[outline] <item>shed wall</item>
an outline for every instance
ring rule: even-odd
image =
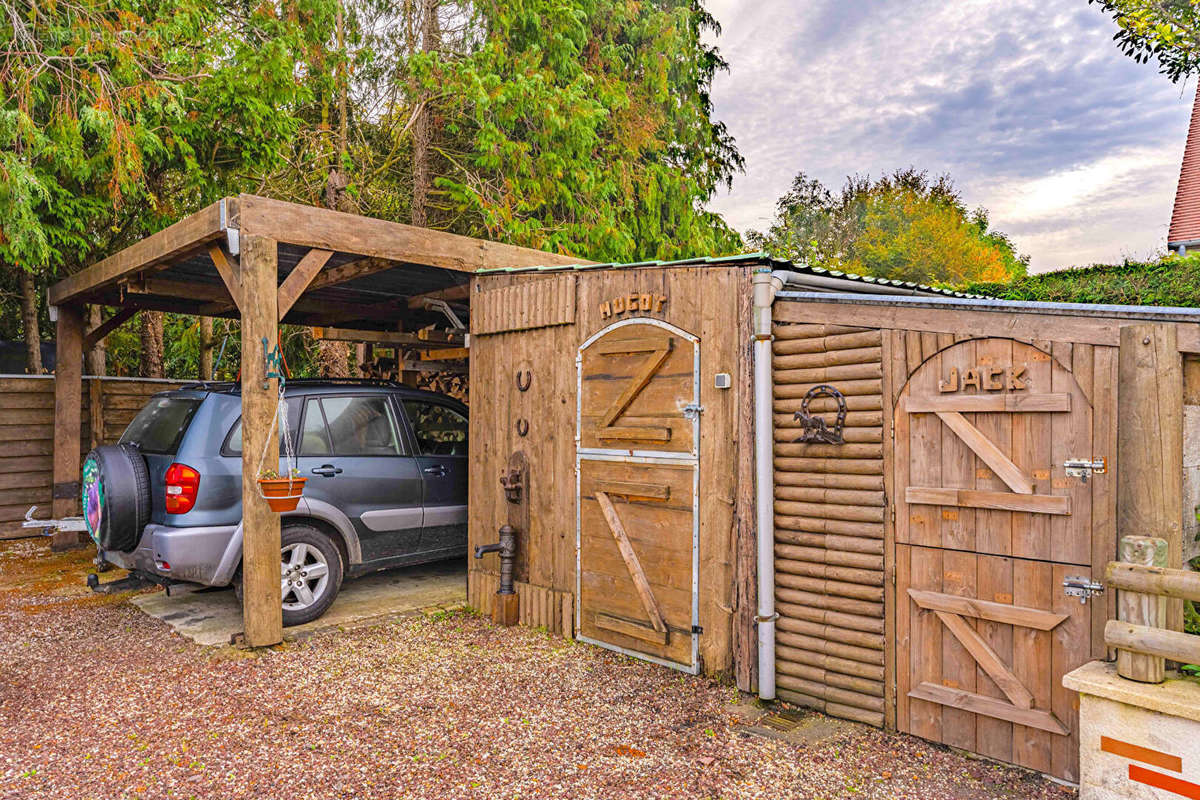
[[[753,555],[752,452],[749,340],[749,268],[743,267],[594,269],[574,272],[573,314],[561,308],[562,274],[547,276],[525,273],[476,276],[472,292],[473,302],[481,293],[522,285],[524,302],[538,302],[543,295],[559,306],[553,315],[525,314],[517,316],[518,327],[530,320],[569,321],[528,329],[473,336],[470,363],[471,406],[470,547],[496,541],[497,531],[514,513],[497,480],[518,451],[528,464],[528,531],[518,526],[517,588],[523,606],[532,603],[542,610],[530,616],[559,634],[572,635],[571,619],[561,609],[573,600],[576,584],[576,478],[577,352],[587,338],[622,318],[644,317],[666,321],[700,338],[700,572],[699,576],[700,656],[705,672],[731,672],[737,663],[740,682],[748,686],[754,643],[746,641],[747,615],[753,616],[752,574],[736,566],[739,542],[743,558]],[[497,564],[495,555],[473,562],[469,575],[470,595],[477,607],[489,603]],[[633,294],[667,298],[657,310],[616,313],[612,301]],[[714,388],[716,373],[729,373],[731,388]],[[506,328],[505,322],[488,315],[487,330]],[[521,392],[516,375],[529,372],[528,388]],[[735,616],[742,620],[735,655]]]

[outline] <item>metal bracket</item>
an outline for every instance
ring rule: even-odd
[[[450,323],[451,327],[457,334],[466,331],[466,327],[445,300],[433,298],[425,298],[423,304],[426,310],[440,310]]]
[[[1085,485],[1090,474],[1106,474],[1106,458],[1095,459],[1075,458],[1068,458],[1063,464],[1066,476],[1079,477]]]
[[[281,354],[278,344],[272,350],[268,351],[268,347],[269,343],[266,337],[261,338],[264,355],[264,371],[265,377],[261,387],[265,390],[269,388],[268,380],[273,379],[285,379]]]
[[[1073,597],[1079,597],[1081,603],[1086,604],[1089,597],[1102,595],[1106,589],[1102,583],[1080,576],[1070,576],[1063,579],[1064,594]]]
[[[689,404],[683,408],[683,415],[689,419],[696,419],[704,410],[703,406],[692,403],[694,404]]]
[[[703,630],[702,626],[696,625],[691,626],[691,632],[694,634],[702,634]]]

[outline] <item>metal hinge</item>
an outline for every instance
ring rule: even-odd
[[[1068,458],[1063,464],[1066,476],[1080,477],[1082,482],[1086,483],[1090,474],[1104,474],[1106,470],[1106,459]]]
[[[683,415],[689,419],[695,419],[699,414],[703,413],[704,409],[701,405],[692,403],[694,404],[689,404],[683,408]]]
[[[1064,594],[1068,596],[1079,597],[1082,604],[1086,604],[1089,597],[1101,595],[1105,592],[1104,584],[1082,576],[1070,576],[1063,579]]]

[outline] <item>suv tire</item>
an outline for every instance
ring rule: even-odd
[[[135,549],[150,518],[152,501],[150,479],[145,459],[135,446],[128,444],[99,446],[89,452],[84,462],[82,481],[82,501],[88,531],[100,550],[129,552]]]
[[[285,524],[281,531],[281,588],[283,592],[282,625],[287,628],[316,620],[326,612],[337,596],[343,579],[344,571],[340,550],[328,535],[310,524]],[[239,602],[243,596],[242,573],[240,569],[234,583]]]

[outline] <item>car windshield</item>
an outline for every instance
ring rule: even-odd
[[[175,397],[153,397],[128,426],[119,441],[136,445],[144,453],[171,455],[175,454],[193,415],[201,402],[199,398]]]

